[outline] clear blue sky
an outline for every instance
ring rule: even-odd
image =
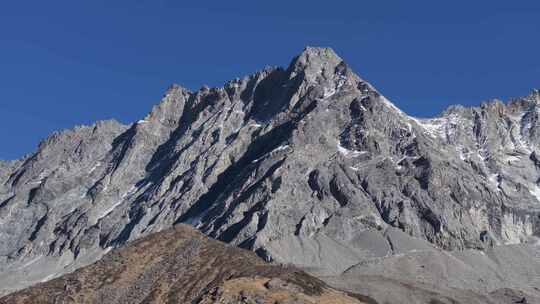
[[[227,80],[248,74],[267,65],[285,65],[307,45],[332,47],[360,74],[406,112],[420,116],[434,115],[451,104],[476,104],[485,99],[527,95],[532,88],[540,87],[540,1],[354,1],[348,0],[318,1],[240,1],[186,1],[142,0],[120,1],[83,0],[33,1],[2,1],[0,10],[0,159],[12,159],[34,150],[39,141],[53,131],[112,117],[127,123],[144,116],[159,99],[169,83],[177,83],[194,90],[203,85],[220,86]]]

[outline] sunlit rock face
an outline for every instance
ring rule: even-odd
[[[159,104],[144,118],[130,125],[106,121],[53,134],[41,143],[37,151],[20,160],[0,163],[0,285],[5,292],[66,273],[96,260],[109,250],[145,235],[168,228],[177,223],[188,223],[211,237],[252,250],[269,261],[295,264],[321,275],[337,275],[368,258],[393,255],[393,229],[440,250],[485,249],[498,245],[530,243],[533,247],[540,233],[540,137],[539,114],[540,94],[535,90],[528,96],[504,103],[496,100],[483,103],[478,107],[453,106],[436,118],[414,118],[401,111],[369,84],[354,73],[341,58],[328,48],[307,48],[286,68],[270,67],[249,76],[228,82],[221,88],[204,87],[194,92],[175,85],[170,87]],[[385,241],[373,247],[373,238]]]

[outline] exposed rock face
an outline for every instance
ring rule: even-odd
[[[205,304],[216,303],[227,304],[239,303],[358,304],[366,303],[359,300],[362,296],[349,295],[326,286],[323,282],[300,271],[275,265],[268,265],[253,253],[209,239],[186,225],[177,225],[175,228],[140,239],[120,249],[110,253],[98,262],[73,273],[16,293],[0,299],[1,304],[32,303],[198,303]]]
[[[248,77],[229,82],[222,88],[203,88],[195,93],[173,85],[163,99],[144,119],[129,126],[106,122],[53,135],[42,143],[37,152],[20,161],[0,163],[0,284],[6,292],[71,271],[96,260],[108,249],[179,223],[189,223],[211,237],[253,250],[266,259],[283,263],[293,263],[321,276],[335,276],[369,258],[395,254],[390,233],[396,228],[417,239],[420,247],[423,239],[444,250],[482,249],[497,245],[527,243],[534,248],[540,234],[540,149],[540,94],[534,90],[529,96],[508,102],[492,101],[473,108],[452,107],[435,119],[417,119],[402,112],[350,69],[330,48],[308,48],[286,68],[268,68]],[[386,240],[385,245],[370,247],[373,238]]]

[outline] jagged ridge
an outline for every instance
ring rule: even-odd
[[[110,122],[61,134],[45,141],[32,156],[1,171],[0,204],[0,240],[7,245],[1,248],[0,272],[15,279],[3,284],[7,290],[65,273],[95,260],[112,247],[182,222],[191,224],[210,236],[253,250],[266,259],[299,265],[321,275],[339,274],[366,258],[366,244],[357,237],[365,231],[385,231],[391,226],[445,249],[482,248],[505,243],[535,242],[539,232],[539,200],[537,153],[538,92],[506,104],[495,101],[471,108],[453,107],[436,119],[417,119],[404,114],[366,82],[353,73],[330,48],[307,48],[286,68],[267,68],[247,77],[229,82],[222,88],[201,88],[197,93],[174,85],[166,93],[162,101],[142,120],[127,127]]]

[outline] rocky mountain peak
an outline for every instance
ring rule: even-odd
[[[489,247],[497,245],[533,242],[540,233],[540,163],[533,152],[540,149],[538,116],[527,107],[531,97],[517,99],[511,112],[503,102],[483,104],[477,107],[455,107],[435,119],[418,119],[407,115],[355,74],[332,49],[307,47],[287,68],[267,68],[248,76],[227,82],[223,88],[204,88],[194,93],[174,85],[145,118],[127,127],[115,127],[113,131],[93,133],[86,129],[77,129],[61,140],[51,141],[47,153],[0,169],[0,242],[6,246],[0,246],[0,286],[10,290],[76,269],[98,259],[108,250],[178,223],[188,223],[211,237],[251,250],[268,260],[299,265],[322,275],[336,275],[369,258],[383,259],[396,253],[396,238],[406,243],[420,240],[446,250]]]
[[[537,103],[540,103],[540,90],[538,89],[533,89],[531,92],[530,96],[535,100],[536,100]]]
[[[318,77],[327,77],[335,73],[336,67],[344,61],[330,48],[314,47],[306,47],[301,54],[294,58],[289,67],[290,77],[293,78],[299,73],[303,73],[308,80],[313,81]]]
[[[182,94],[188,94],[192,93],[190,90],[178,84],[174,83],[167,88],[164,94],[164,97],[171,95]]]

